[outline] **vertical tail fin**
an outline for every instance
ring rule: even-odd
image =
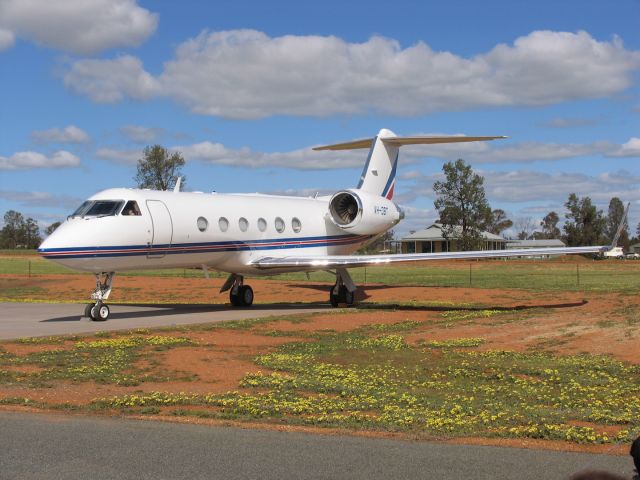
[[[399,151],[399,146],[395,145],[383,140],[396,137],[390,130],[382,129],[372,142],[368,157],[361,175],[357,188],[373,194],[382,196],[388,199],[392,199],[394,191],[396,173]]]

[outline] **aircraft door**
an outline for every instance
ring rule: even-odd
[[[169,210],[163,202],[158,200],[147,200],[147,206],[151,215],[153,232],[151,243],[149,245],[148,258],[160,258],[165,256],[167,251],[166,249],[171,246],[173,229],[171,216]]]

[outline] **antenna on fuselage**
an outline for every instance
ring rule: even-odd
[[[174,187],[173,192],[176,193],[180,192],[181,183],[182,179],[182,177],[178,177],[178,178]]]

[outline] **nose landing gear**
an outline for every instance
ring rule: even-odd
[[[110,314],[110,308],[104,303],[108,298],[111,292],[113,278],[116,272],[107,272],[109,273],[96,274],[96,288],[90,297],[96,301],[85,306],[84,316],[89,318],[94,321],[106,321]]]

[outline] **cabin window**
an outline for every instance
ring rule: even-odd
[[[242,216],[239,220],[239,227],[242,232],[246,232],[248,228],[249,224],[247,219],[243,217]]]
[[[111,216],[115,215],[122,207],[124,203],[123,201],[107,200],[95,200],[86,212],[81,216],[94,216],[98,217],[107,216]]]
[[[283,219],[279,217],[276,217],[275,222],[275,228],[278,233],[282,233],[285,229],[285,223]]]
[[[224,217],[220,217],[218,222],[220,230],[223,232],[225,232],[228,230],[229,224],[228,220]]]
[[[261,232],[262,232],[266,231],[267,225],[267,223],[265,219],[263,218],[259,218],[257,222],[258,228]]]
[[[128,216],[141,216],[141,212],[136,201],[131,200],[127,202],[123,210],[122,211],[121,215]]]
[[[208,223],[207,219],[201,216],[202,217],[198,217],[197,222],[197,228],[200,230],[198,231],[204,232],[206,231],[208,227]]]
[[[292,220],[292,228],[295,233],[299,233],[301,230],[301,226],[302,228],[301,222],[298,218],[294,217]]]

